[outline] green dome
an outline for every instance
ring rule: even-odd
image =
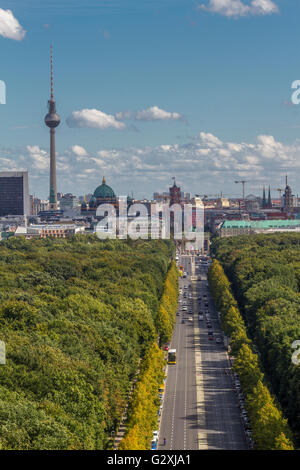
[[[94,197],[98,199],[98,198],[105,199],[103,198],[112,199],[116,198],[115,194],[112,188],[105,183],[105,179],[103,176],[102,184],[96,188],[96,189],[94,192]]]

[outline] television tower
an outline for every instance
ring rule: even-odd
[[[60,118],[56,111],[56,104],[53,98],[53,65],[52,44],[50,48],[51,60],[51,97],[48,103],[48,113],[45,118],[45,123],[50,129],[50,193],[49,197],[50,205],[50,210],[57,210],[57,194],[56,171],[56,159],[55,136],[55,129],[60,123]]]

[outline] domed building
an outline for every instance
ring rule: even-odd
[[[118,202],[115,194],[112,188],[106,184],[105,176],[102,178],[102,184],[97,187],[94,192],[88,204],[84,201],[81,206],[81,215],[91,215],[95,216],[98,206],[104,204],[111,204],[117,209]]]
[[[112,188],[106,184],[105,176],[104,178],[103,176],[102,183],[102,184],[96,188],[93,195],[96,200],[97,206],[97,207],[101,204],[106,203],[115,204],[117,200],[114,192]]]

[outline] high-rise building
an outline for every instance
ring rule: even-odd
[[[180,204],[181,200],[181,194],[180,187],[176,186],[175,177],[173,177],[174,182],[172,187],[169,188],[170,200],[170,205],[176,204]]]
[[[7,172],[0,172],[0,216],[15,215],[30,215],[30,207],[29,186],[28,171],[9,171]]]
[[[55,136],[55,129],[60,123],[60,118],[56,111],[56,104],[53,97],[53,68],[52,49],[51,45],[51,97],[48,103],[48,113],[45,118],[45,123],[50,129],[50,193],[49,197],[50,205],[50,210],[57,210],[57,194],[56,171],[56,159]]]
[[[286,186],[283,198],[284,203],[283,206],[284,212],[288,213],[286,214],[291,214],[293,211],[293,197],[291,188],[288,184],[288,177],[286,174]]]

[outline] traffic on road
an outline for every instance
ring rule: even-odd
[[[156,438],[156,449],[181,450],[212,449],[234,449],[241,450],[251,448],[251,432],[247,419],[241,406],[242,392],[236,389],[236,379],[231,372],[231,366],[225,346],[218,313],[215,308],[207,280],[207,272],[210,261],[207,256],[193,256],[189,254],[178,254],[176,262],[183,275],[180,279],[178,308],[176,318],[176,323],[172,340],[168,348],[169,352],[173,351],[173,361],[168,361],[165,389],[161,401],[159,428]]]

